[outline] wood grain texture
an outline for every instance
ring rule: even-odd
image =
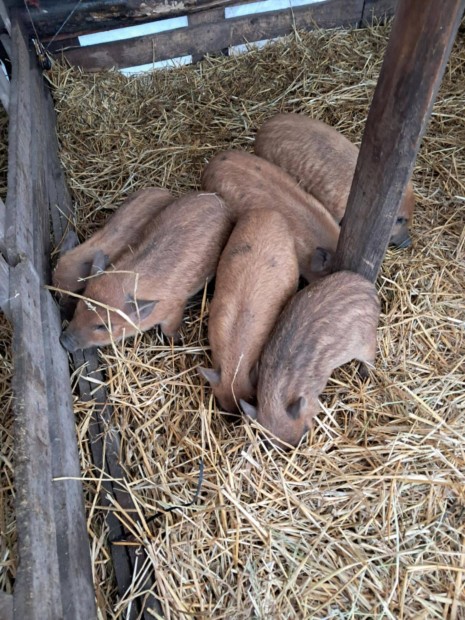
[[[13,595],[0,591],[0,620],[13,620]]]
[[[398,208],[406,189],[425,128],[434,102],[465,6],[465,0],[443,0],[440,4],[433,0],[400,0],[394,21],[378,82],[368,116],[335,259],[334,270],[346,269],[357,272],[374,281],[381,265]]]
[[[74,620],[96,618],[96,612],[93,580],[85,515],[84,500],[74,414],[71,396],[68,358],[66,353],[59,343],[61,324],[58,307],[47,290],[41,289],[42,323],[46,355],[45,364],[47,380],[48,416],[52,458],[51,460],[53,480],[52,487],[56,528],[56,539],[62,602],[64,618]]]
[[[395,12],[398,0],[365,0],[362,15],[362,24],[364,25],[372,23],[374,18],[383,21],[393,16]]]
[[[10,110],[8,139],[9,143],[8,152],[8,192],[6,202],[5,235],[5,242],[7,259],[10,264],[14,264],[20,260],[20,254],[31,257],[33,252],[34,236],[33,212],[30,206],[30,199],[33,193],[32,186],[30,147],[32,140],[32,112],[34,105],[31,99],[31,86],[29,80],[29,74],[31,66],[30,57],[22,27],[18,20],[14,20],[11,27],[13,48],[12,55],[12,64],[16,68],[10,86]]]
[[[42,286],[49,280],[50,204],[48,174],[51,142],[48,138],[47,108],[52,102],[46,98],[46,87],[36,65],[35,58],[29,54],[21,26],[13,15],[12,30],[14,42],[12,96],[10,108],[10,131],[8,171],[8,192],[5,217],[9,283],[8,299],[13,323],[15,445],[18,456],[15,469],[19,564],[14,595],[14,610],[16,618],[68,618],[72,620],[96,618],[95,601],[76,440],[67,357],[58,342],[61,322],[50,293]],[[54,482],[54,476],[74,478]]]
[[[286,10],[229,19],[222,18],[210,24],[206,18],[203,22],[185,28],[143,37],[73,49],[64,49],[63,54],[70,63],[91,70],[96,70],[114,67],[120,68],[140,65],[186,55],[201,56],[207,53],[214,53],[230,46],[267,38],[272,38],[290,33],[294,28],[311,29],[317,25],[322,28],[357,25],[361,18],[363,0],[328,0],[327,2]],[[61,44],[66,48],[67,42]]]
[[[14,319],[13,342],[13,357],[15,371],[13,381],[15,423],[14,427],[16,462],[15,466],[16,514],[19,559],[14,592],[14,617],[31,620],[56,619],[63,618],[56,538],[56,530],[52,484],[52,471],[48,413],[47,383],[43,336],[41,331],[40,278],[29,260],[25,258],[10,270],[10,307]]]

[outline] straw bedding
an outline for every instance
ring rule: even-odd
[[[116,509],[145,551],[138,566],[145,573],[152,573],[166,618],[416,618],[465,618],[465,377],[464,246],[465,180],[465,38],[462,31],[457,40],[413,176],[418,202],[413,227],[413,249],[388,253],[378,283],[382,307],[376,368],[363,384],[351,364],[335,372],[321,398],[322,408],[312,433],[288,455],[267,448],[251,423],[226,419],[195,370],[208,362],[207,321],[210,296],[204,294],[191,301],[185,316],[182,346],[170,347],[154,329],[126,343],[103,349],[100,356],[113,413],[112,428],[121,432],[121,462],[127,478],[124,482],[143,517],[190,500],[196,489],[200,458],[206,467],[200,496],[192,507],[164,514],[148,526],[132,526],[132,516]],[[53,73],[61,154],[76,207],[76,225],[82,239],[91,234],[130,192],[149,185],[162,185],[177,195],[198,187],[202,166],[219,149],[230,148],[252,149],[254,132],[266,118],[279,111],[301,111],[330,123],[359,144],[388,35],[386,26],[367,30],[297,33],[281,42],[243,56],[210,58],[198,65],[127,80],[113,71],[95,76],[57,66]],[[98,605],[102,618],[124,618],[131,600],[143,593],[143,580],[135,575],[132,589],[121,602],[117,600],[102,509],[97,496],[103,474],[92,465],[87,430],[93,404],[85,404],[76,396],[75,407]]]

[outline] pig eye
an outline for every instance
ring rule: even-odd
[[[396,224],[403,225],[403,224],[407,223],[407,219],[403,217],[398,217],[396,220]]]
[[[92,327],[92,329],[95,331],[107,331],[107,328],[105,324],[97,324]]]

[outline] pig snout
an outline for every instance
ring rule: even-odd
[[[398,217],[394,225],[390,239],[390,245],[403,249],[412,246],[412,241],[409,233],[408,224],[408,220],[402,217]]]
[[[60,342],[63,347],[69,352],[74,352],[78,350],[83,348],[79,343],[77,339],[73,333],[68,329],[63,332],[60,337]]]

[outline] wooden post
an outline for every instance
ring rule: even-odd
[[[376,278],[385,253],[396,214],[412,172],[418,150],[444,71],[465,6],[465,0],[399,0],[384,60],[368,117],[335,258],[334,271],[346,269],[359,273],[372,281]]]
[[[13,595],[14,617],[35,620],[64,618],[71,620],[96,618],[95,598],[85,517],[83,496],[67,358],[59,343],[61,324],[55,303],[44,286],[49,269],[49,221],[50,189],[55,179],[49,179],[50,150],[55,146],[46,133],[50,124],[47,120],[52,104],[17,17],[12,16],[13,58],[9,123],[8,192],[5,213],[5,260],[0,262],[0,271],[8,274],[8,296],[5,301],[5,287],[0,287],[0,298],[11,311],[13,331],[15,443],[16,457],[15,469],[16,507],[19,561]]]

